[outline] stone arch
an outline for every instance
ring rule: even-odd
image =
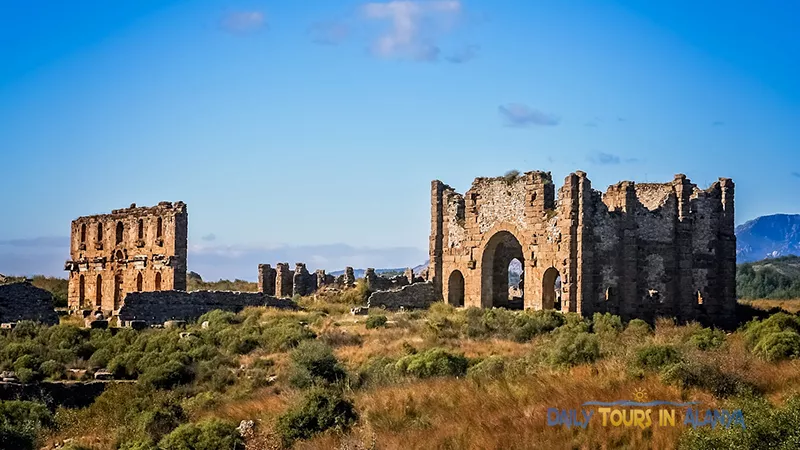
[[[459,307],[464,305],[465,298],[464,277],[460,270],[454,270],[450,275],[448,279],[448,304]]]
[[[157,222],[156,236],[157,238],[161,238],[163,234],[163,219],[160,217],[158,217]]]
[[[114,286],[113,309],[118,310],[121,306],[122,299],[123,295],[123,277],[122,273],[117,273],[114,278]]]
[[[481,258],[481,307],[509,307],[509,264],[514,259],[519,260],[523,268],[525,263],[522,244],[515,234],[508,229],[500,229],[486,238]]]
[[[139,219],[138,222],[138,235],[137,233],[138,239],[143,240],[144,238],[144,221],[143,219]]]
[[[81,243],[85,243],[86,241],[86,224],[84,223],[85,224],[81,224],[80,231],[80,241]]]
[[[103,223],[101,222],[100,221],[97,225],[97,242],[102,242],[103,240]]]
[[[559,271],[554,267],[550,267],[544,271],[542,279],[542,309],[553,309],[561,303],[560,283],[558,283],[561,279]]]
[[[162,277],[160,272],[156,272],[154,281],[155,291],[161,291]]]
[[[102,275],[98,274],[96,279],[95,298],[95,306],[98,307],[98,308],[102,306]]]
[[[143,288],[143,276],[141,272],[140,271],[137,275],[136,282],[136,288],[137,292],[142,292]]]

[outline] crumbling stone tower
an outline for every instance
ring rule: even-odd
[[[596,312],[612,312],[626,319],[639,318],[652,321],[656,316],[672,316],[681,321],[695,320],[727,326],[735,322],[735,285],[734,182],[722,177],[705,190],[699,189],[680,173],[669,183],[637,183],[625,181],[612,186],[604,193],[594,190],[584,172],[578,171],[569,175],[557,193],[549,172],[534,171],[519,175],[494,178],[476,178],[464,196],[438,180],[432,182],[432,198],[429,278],[446,301],[454,305],[484,307],[515,306],[515,300],[509,298],[509,264],[516,258],[523,268],[519,289],[522,293],[520,308],[557,309],[589,316]]]
[[[153,207],[138,207],[133,203],[129,208],[114,210],[109,214],[80,217],[72,222],[70,258],[65,264],[65,270],[69,271],[69,285],[68,302],[71,309],[95,310],[99,308],[107,314],[114,314],[123,304],[125,295],[129,292],[172,290],[186,290],[188,217],[186,205],[182,202],[162,202]]]

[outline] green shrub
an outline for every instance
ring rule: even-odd
[[[504,358],[499,356],[494,355],[484,359],[468,369],[468,377],[475,379],[494,379],[503,375],[506,368],[506,363]]]
[[[720,347],[725,341],[725,334],[722,330],[707,328],[702,328],[690,336],[689,341],[690,344],[699,349],[705,351],[714,349]]]
[[[289,446],[298,439],[306,439],[318,433],[331,429],[345,431],[358,420],[358,415],[352,402],[343,397],[339,393],[328,390],[314,389],[306,394],[301,404],[290,409],[278,418],[276,429],[285,446]]]
[[[212,310],[202,315],[198,318],[197,323],[209,322],[209,327],[218,326],[222,326],[241,323],[241,319],[233,312],[221,310]]]
[[[640,348],[636,353],[635,360],[636,366],[642,369],[658,371],[667,366],[677,363],[681,360],[681,354],[674,346],[668,345],[651,344]]]
[[[346,378],[346,372],[337,360],[330,347],[319,341],[303,341],[290,354],[293,365],[293,373],[290,378],[290,382],[296,387],[303,388],[308,387],[313,384],[329,384],[341,381]]]
[[[402,375],[396,367],[397,361],[391,358],[383,356],[377,356],[369,359],[362,365],[358,372],[358,382],[363,386],[385,385],[396,382]]]
[[[401,373],[414,376],[420,378],[425,378],[439,376],[462,376],[466,374],[468,364],[468,360],[462,355],[452,354],[441,348],[433,348],[421,353],[406,356],[397,361],[396,365],[396,369]]]
[[[781,312],[772,315],[766,319],[762,320],[754,320],[747,323],[744,328],[744,334],[746,342],[751,348],[755,346],[762,337],[776,332],[789,331],[800,332],[800,317]]]
[[[769,361],[777,361],[792,358],[796,358],[800,356],[800,334],[792,330],[773,332],[765,335],[759,339],[753,350],[754,353]]]
[[[53,418],[51,413],[43,404],[27,401],[0,401],[0,448],[24,450],[38,448],[39,438],[43,430],[53,426]]]
[[[625,333],[636,336],[643,336],[647,335],[652,334],[652,327],[648,323],[643,320],[639,319],[634,319],[629,321],[625,329]]]
[[[157,389],[170,389],[179,385],[191,382],[194,377],[193,372],[185,365],[177,361],[170,361],[160,365],[146,369],[139,378],[140,383],[151,386]]]
[[[41,364],[40,369],[41,373],[46,377],[52,380],[56,380],[63,379],[66,373],[66,369],[65,365],[57,361],[53,360],[49,360]]]
[[[557,331],[557,336],[547,357],[548,362],[553,365],[560,366],[570,366],[593,362],[600,358],[600,350],[599,341],[596,335],[583,331],[575,331],[566,327]],[[580,325],[572,325],[577,329],[581,329]]]
[[[800,397],[795,396],[788,399],[783,406],[773,406],[767,399],[760,397],[750,397],[736,398],[726,404],[725,408],[729,411],[741,409],[745,420],[745,428],[735,425],[730,428],[705,426],[694,429],[687,426],[681,437],[679,448],[683,450],[714,450],[719,449],[742,450],[774,449],[785,450],[800,448],[800,429],[797,425],[800,414]]]
[[[736,396],[750,394],[756,392],[756,388],[751,384],[733,374],[722,372],[718,367],[706,364],[687,362],[679,362],[664,368],[661,378],[664,383],[675,385],[683,389],[695,387],[706,390],[718,397]]]
[[[161,450],[220,450],[224,449],[237,450],[244,450],[244,443],[240,434],[234,425],[215,419],[195,424],[185,424],[180,426],[163,438],[158,445]]]
[[[385,315],[369,315],[366,321],[366,329],[373,329],[385,326],[388,320]]]
[[[620,317],[607,312],[603,314],[599,313],[594,313],[592,321],[592,331],[597,334],[614,334],[622,331],[623,327],[622,322]]]

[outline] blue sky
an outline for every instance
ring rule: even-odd
[[[61,273],[71,219],[130,205],[182,200],[189,205],[190,268],[208,277],[255,278],[255,262],[306,261],[314,268],[337,269],[344,265],[383,267],[417,265],[427,257],[430,179],[440,179],[464,192],[475,176],[496,176],[510,170],[551,170],[558,186],[570,171],[584,170],[599,191],[620,180],[669,181],[675,173],[684,173],[702,188],[723,175],[737,182],[737,223],[770,213],[799,213],[800,160],[800,31],[793,22],[800,12],[797,2],[583,1],[476,1],[462,0],[371,2],[316,0],[292,1],[4,1],[0,18],[0,183],[3,217],[0,223],[0,273]]]

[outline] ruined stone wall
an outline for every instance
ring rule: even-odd
[[[432,183],[431,261],[429,272],[433,287],[448,302],[459,305],[484,307],[507,306],[508,263],[514,258],[521,262],[524,307],[540,309],[556,307],[586,315],[608,311],[628,319],[637,317],[649,320],[659,316],[673,316],[681,320],[699,320],[726,325],[733,322],[735,303],[735,242],[733,222],[733,183],[728,179],[721,179],[706,190],[699,189],[680,173],[671,183],[637,183],[626,181],[609,187],[605,193],[594,190],[585,173],[579,171],[568,176],[556,196],[550,174],[536,171],[516,177],[477,178],[463,196],[437,180]],[[554,289],[553,281],[560,276],[560,288]]]
[[[439,298],[431,282],[421,282],[394,289],[373,292],[368,299],[367,304],[367,308],[384,308],[389,310],[408,309],[423,309],[427,308]]]
[[[226,291],[196,291],[192,292],[176,291],[160,291],[158,292],[135,292],[129,294],[124,305],[119,311],[119,319],[123,325],[133,320],[141,320],[150,325],[163,323],[169,320],[175,320],[196,321],[201,315],[216,309],[234,312],[238,312],[249,306],[264,306],[291,309],[297,308],[293,301],[286,299],[280,299],[260,293],[249,293]]]
[[[130,208],[114,210],[109,214],[80,217],[72,222],[71,229],[70,259],[65,263],[65,270],[69,271],[69,287],[68,302],[71,309],[101,309],[109,315],[121,307],[128,293],[140,291],[173,290],[186,290],[188,216],[186,205],[182,202],[162,202],[153,207],[137,207],[134,203]]]
[[[34,321],[49,325],[58,324],[59,320],[54,307],[52,294],[27,282],[19,282],[0,285],[0,323],[14,323],[23,320]]]

